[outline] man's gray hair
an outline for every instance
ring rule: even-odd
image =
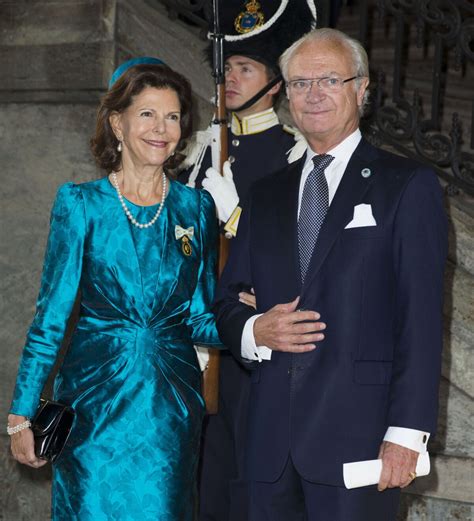
[[[284,51],[279,60],[280,70],[286,83],[288,80],[288,73],[289,63],[302,46],[313,43],[322,42],[332,42],[340,45],[344,47],[349,51],[354,68],[353,75],[361,77],[369,77],[369,72],[368,57],[366,51],[359,41],[338,30],[330,28],[322,28],[320,29],[315,29],[307,33]],[[368,103],[369,90],[366,90],[362,104],[359,111],[361,116],[362,115]],[[359,87],[361,78],[355,80],[357,87]]]

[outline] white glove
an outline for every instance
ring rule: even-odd
[[[207,369],[208,364],[209,360],[209,350],[210,349],[199,346],[197,346],[195,344],[194,348],[196,352],[197,357],[201,372]]]
[[[233,174],[229,163],[227,160],[223,166],[223,176],[220,175],[218,171],[211,167],[206,170],[206,177],[202,182],[202,187],[210,193],[214,201],[216,207],[219,220],[223,222],[227,222],[238,204],[239,199],[233,179]]]
[[[305,153],[309,146],[305,138],[302,133],[296,130],[294,136],[295,141],[295,145],[291,149],[287,151],[288,159],[287,157],[288,163],[292,163],[296,161],[302,157]]]

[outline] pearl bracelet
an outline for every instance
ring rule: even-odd
[[[28,428],[32,426],[30,420],[26,420],[26,421],[17,425],[13,427],[7,426],[7,431],[8,435],[12,436],[12,435]]]

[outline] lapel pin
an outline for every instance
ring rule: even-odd
[[[369,168],[365,168],[361,170],[361,174],[363,178],[367,178],[371,176],[371,170]]]

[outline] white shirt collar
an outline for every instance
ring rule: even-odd
[[[247,135],[259,133],[279,124],[279,119],[273,108],[271,108],[264,111],[246,116],[241,119],[239,119],[235,113],[232,113],[231,126],[231,130],[234,135]]]
[[[330,205],[346,169],[348,163],[359,143],[362,137],[360,130],[357,129],[334,148],[326,153],[334,157],[334,159],[324,172],[328,183],[329,195],[329,203]],[[312,149],[308,147],[300,181],[298,205],[298,216],[301,203],[302,194],[306,180],[309,174],[314,168],[312,159],[316,154]]]
[[[347,167],[348,161],[357,147],[362,137],[360,130],[356,128],[356,130],[335,147],[326,153],[334,157],[333,163],[345,162]],[[307,166],[311,163],[311,171],[313,167],[312,159],[317,154],[308,146],[305,164],[303,170],[304,172]]]

